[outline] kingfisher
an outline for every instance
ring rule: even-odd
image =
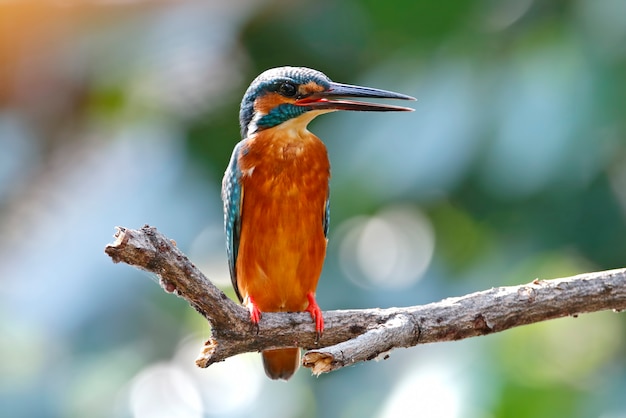
[[[258,326],[262,312],[309,312],[315,324],[315,330],[319,338],[324,328],[322,312],[314,297],[325,258],[329,228],[329,193],[330,165],[326,148],[322,141],[306,128],[316,116],[338,110],[363,111],[412,111],[412,108],[349,100],[344,98],[376,98],[416,100],[409,96],[389,91],[334,82],[321,72],[305,67],[279,67],[265,71],[253,81],[243,96],[239,116],[242,140],[235,146],[222,183],[227,254],[232,285],[239,300],[248,309],[251,322]],[[272,379],[289,379],[300,366],[300,348],[294,347],[263,350],[262,355],[265,372]]]

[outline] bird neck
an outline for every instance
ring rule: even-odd
[[[298,106],[286,107],[282,105],[275,108],[269,114],[256,113],[248,125],[244,136],[249,137],[256,133],[268,130],[271,130],[274,135],[283,135],[287,137],[300,137],[308,133],[307,126],[314,118],[321,114],[333,111],[332,109],[316,110],[292,110]]]

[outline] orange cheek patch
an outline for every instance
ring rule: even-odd
[[[288,103],[293,103],[296,101],[284,97],[279,94],[275,93],[269,93],[257,98],[254,104],[255,111],[260,114],[264,115],[268,114],[271,110],[281,104]]]

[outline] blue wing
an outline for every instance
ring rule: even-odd
[[[226,239],[226,246],[230,273],[232,284],[239,300],[243,301],[237,285],[236,266],[240,238],[241,226],[241,204],[243,196],[243,188],[241,182],[241,171],[238,162],[238,158],[242,143],[240,142],[234,149],[222,182],[222,198],[224,206],[224,219]]]
[[[329,228],[330,216],[330,189],[329,189],[326,200],[325,205],[325,210],[323,216],[323,222],[324,234],[327,239],[328,237]]]

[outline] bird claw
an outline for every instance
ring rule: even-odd
[[[317,303],[313,292],[308,292],[307,297],[309,304],[305,310],[310,313],[311,316],[315,323],[316,337],[316,343],[318,343],[321,337],[324,327],[324,322],[321,309]]]

